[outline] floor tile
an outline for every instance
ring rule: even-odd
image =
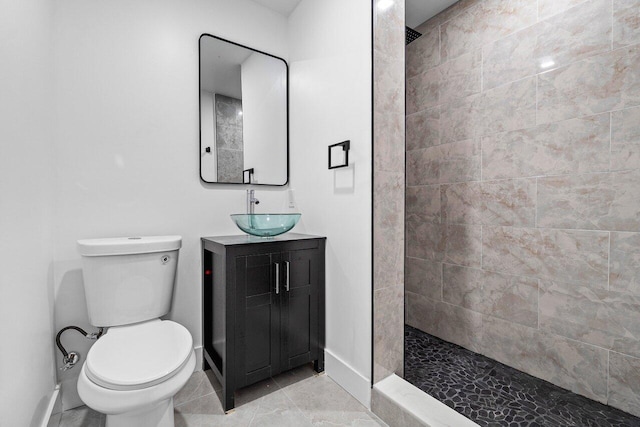
[[[186,385],[174,398],[175,411],[175,427],[270,427],[352,426],[359,427],[386,425],[363,406],[359,402],[327,376],[316,374],[311,365],[305,365],[237,391],[235,398],[236,408],[228,414],[224,413],[220,400],[221,386],[211,371],[195,372]],[[104,427],[105,416],[85,407],[81,407],[62,413],[60,427]]]
[[[609,427],[640,427],[640,419],[614,408],[578,395],[474,352],[439,339],[409,326],[405,326],[405,379],[414,385],[482,426],[498,426]]]
[[[103,427],[105,424],[105,415],[96,412],[85,406],[72,409],[63,412],[61,417],[59,427]]]

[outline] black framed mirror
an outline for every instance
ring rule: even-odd
[[[282,58],[208,34],[201,34],[199,41],[199,98],[200,150],[200,178],[206,183],[268,185],[281,186],[288,184],[289,174],[288,87],[288,64]]]

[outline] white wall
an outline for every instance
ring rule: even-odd
[[[370,0],[303,0],[289,18],[290,67],[291,173],[299,208],[303,213],[300,230],[327,236],[327,330],[326,345],[329,359],[337,362],[327,363],[327,373],[367,405],[370,391],[371,363],[371,156],[371,6]],[[327,146],[347,139],[351,140],[350,167],[333,171],[327,170]]]
[[[217,169],[215,131],[214,94],[208,91],[200,90],[200,108],[201,144],[200,148],[201,162],[201,178],[208,182],[213,182],[217,181]],[[210,152],[206,152],[206,147],[210,147]]]
[[[253,53],[241,64],[242,86],[243,130],[244,169],[254,168],[253,182],[258,183],[284,184],[287,179],[286,175],[287,165],[287,129],[285,125],[287,117],[286,99],[287,101],[286,65],[280,60],[257,53]]]
[[[38,426],[42,420],[55,384],[52,320],[53,306],[51,218],[53,167],[51,128],[51,32],[53,3],[48,0],[0,0],[0,86],[0,342],[0,424],[4,426]]]
[[[111,0],[58,0],[56,4],[54,60],[56,112],[56,185],[54,278],[56,297],[56,329],[71,324],[89,328],[82,284],[80,258],[76,250],[76,240],[82,238],[136,235],[181,234],[183,238],[173,310],[170,317],[186,326],[192,333],[196,347],[201,345],[200,236],[240,233],[227,215],[245,210],[244,187],[209,186],[200,182],[198,175],[200,155],[198,145],[198,37],[206,32],[283,57],[287,56],[285,18],[248,0],[192,0],[179,2],[168,0]],[[261,210],[282,210],[285,202],[284,189],[261,189],[257,191]],[[81,403],[74,395],[77,368],[61,375],[65,408]],[[64,337],[68,348],[78,350],[85,356],[90,344],[74,333]]]

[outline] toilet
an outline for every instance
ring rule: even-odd
[[[106,415],[106,427],[174,427],[173,397],[186,383],[194,371],[196,362],[192,337],[185,327],[173,321],[159,319],[170,311],[181,239],[180,235],[179,236],[134,237],[78,240],[78,249],[82,257],[83,278],[90,323],[94,326],[106,328],[106,332],[96,341],[89,351],[78,378],[78,394],[88,407]]]

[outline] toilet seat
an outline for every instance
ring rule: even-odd
[[[175,322],[156,319],[151,321],[138,324],[111,328],[92,347],[89,352],[84,366],[87,377],[94,383],[102,387],[113,390],[136,390],[151,387],[169,379],[183,368],[188,361],[194,348],[191,335],[186,328]]]

